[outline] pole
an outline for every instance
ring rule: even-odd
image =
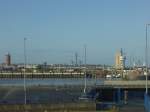
[[[119,87],[117,90],[117,97],[118,103],[120,106],[121,96],[121,89]]]
[[[148,33],[147,29],[148,31],[148,27],[150,24],[146,24],[146,43],[145,52],[145,56],[146,70],[146,75],[145,73],[146,77],[145,75],[146,79],[146,88],[145,86],[146,90],[146,95],[148,92],[148,41],[147,43],[148,39],[147,31]]]
[[[84,87],[84,93],[86,93],[86,87],[87,83],[86,76],[86,45],[84,46],[85,52],[85,74],[84,81],[85,79],[84,84],[85,82]]]
[[[27,62],[26,53],[26,38],[24,38],[24,104],[26,105],[27,104],[26,99],[26,60]]]

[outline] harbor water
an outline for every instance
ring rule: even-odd
[[[69,79],[51,78],[53,79],[28,79],[26,80],[27,98],[27,103],[38,103],[42,104],[51,103],[69,103],[79,102],[79,98],[83,92],[84,84],[84,80],[83,78],[77,79],[73,79],[67,78]],[[6,79],[4,80],[0,80],[0,103],[3,104],[20,104],[24,103],[24,90],[23,86],[24,84],[24,80],[22,79]],[[95,79],[87,79],[87,90],[91,88],[88,87],[91,86],[95,84]]]

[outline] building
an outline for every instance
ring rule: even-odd
[[[10,66],[11,64],[11,56],[8,52],[5,56],[5,65]]]
[[[125,61],[126,59],[123,53],[123,52],[122,48],[120,51],[116,53],[115,60],[115,68],[118,69],[124,69],[125,67]]]

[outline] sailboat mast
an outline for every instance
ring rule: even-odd
[[[84,75],[85,73],[84,77],[85,75],[84,80],[84,93],[86,93],[86,87],[87,83],[86,76],[86,44],[84,47],[84,54],[85,58],[84,56],[85,60],[85,68],[84,73],[85,71]]]

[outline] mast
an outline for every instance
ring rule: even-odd
[[[26,51],[26,38],[24,38],[24,103],[26,106],[27,102],[26,101],[27,97],[26,94],[27,96],[26,91],[26,64],[27,60]]]
[[[84,93],[86,93],[87,80],[86,79],[86,44],[84,47],[84,54],[85,58],[84,56],[85,60],[84,59],[85,63],[85,66],[84,75],[85,73],[84,78]]]

